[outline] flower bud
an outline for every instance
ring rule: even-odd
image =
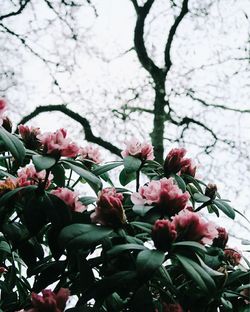
[[[19,125],[18,128],[19,133],[23,141],[27,148],[34,150],[38,149],[41,145],[41,143],[38,138],[37,136],[40,135],[40,128],[36,128],[32,126]]]
[[[168,220],[157,220],[154,225],[154,226],[152,230],[152,237],[154,244],[156,248],[162,251],[169,251],[171,247],[171,245],[176,238],[177,237],[177,233],[174,224],[172,223]]]
[[[99,223],[106,226],[110,226],[115,228],[119,227],[123,224],[126,223],[126,218],[122,203],[123,198],[122,194],[116,192],[115,188],[105,188],[100,192],[99,197],[97,203],[97,207],[95,208],[95,212],[91,214],[91,218],[92,222],[97,223]]]
[[[164,170],[165,176],[168,176],[173,173],[177,173],[181,170],[182,166],[182,161],[186,153],[186,150],[183,148],[173,148],[168,154],[165,160],[164,165]]]
[[[7,131],[11,133],[12,131],[12,123],[10,119],[6,116],[2,119],[2,127]]]
[[[226,261],[227,261],[233,266],[237,266],[239,264],[242,257],[241,253],[238,251],[234,249],[228,248],[229,249],[225,249],[224,252],[225,257]]]
[[[206,188],[205,191],[205,196],[209,197],[210,199],[214,199],[216,196],[217,188],[216,184],[209,183]]]
[[[3,273],[7,272],[7,269],[4,267],[0,267],[0,277]]]
[[[224,249],[228,241],[228,234],[225,228],[222,227],[218,227],[216,228],[218,232],[218,237],[214,238],[212,246],[217,247]]]

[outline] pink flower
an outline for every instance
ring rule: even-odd
[[[224,254],[227,261],[233,266],[235,266],[239,264],[242,257],[242,255],[239,250],[228,248],[224,250]]]
[[[97,164],[101,163],[101,154],[98,148],[93,147],[95,146],[89,145],[85,147],[80,149],[80,160],[84,161],[85,159],[90,160]]]
[[[164,165],[164,171],[166,176],[168,176],[173,173],[182,173],[190,175],[194,177],[196,172],[196,167],[191,159],[185,158],[184,157],[186,154],[186,150],[183,148],[173,148],[168,154],[165,160]]]
[[[217,237],[213,240],[213,244],[211,244],[215,247],[218,247],[224,249],[228,241],[228,234],[225,228],[221,227],[217,227],[218,235],[218,237]]]
[[[0,116],[4,116],[3,115],[7,108],[7,104],[5,100],[4,99],[0,99]]]
[[[134,204],[137,205],[142,205],[146,204],[150,205],[153,203],[159,203],[160,201],[161,188],[161,184],[160,180],[158,181],[152,181],[150,182],[146,185],[139,188],[139,193],[134,193],[131,195],[131,199]]]
[[[70,211],[78,212],[82,212],[88,208],[80,202],[79,199],[78,194],[72,191],[67,188],[57,188],[56,190],[52,190],[51,193],[52,194],[58,197],[63,201],[64,201],[67,206],[72,210]]]
[[[156,248],[163,251],[167,251],[170,249],[172,242],[176,239],[177,235],[174,224],[172,223],[168,220],[157,220],[154,225],[152,231],[152,237],[154,244]]]
[[[174,216],[172,221],[175,226],[177,233],[177,240],[186,241],[195,241],[204,244],[211,244],[216,237],[218,236],[218,232],[215,225],[211,222],[207,222],[200,217],[197,213],[191,212],[187,210],[182,210],[178,215]]]
[[[126,222],[126,218],[122,204],[123,196],[121,193],[116,193],[116,192],[115,188],[104,188],[99,194],[97,203],[97,207],[95,208],[95,212],[91,214],[91,218],[92,222],[97,223],[99,223],[103,225],[115,227],[119,227],[120,226]]]
[[[60,289],[57,294],[48,289],[42,290],[42,295],[39,295],[33,292],[31,296],[32,300],[33,308],[28,310],[27,312],[63,312],[65,308],[67,300],[68,300],[70,293],[69,289],[65,288],[60,288]]]
[[[128,142],[125,150],[121,152],[122,157],[124,158],[128,156],[133,156],[139,158],[144,161],[147,160],[153,160],[154,158],[153,150],[153,146],[150,144],[143,142],[145,143],[140,143],[139,141],[134,138]]]
[[[17,180],[16,180],[18,187],[23,187],[25,186],[38,184],[43,182],[45,178],[46,174],[46,171],[44,170],[37,172],[33,164],[19,170]],[[54,175],[50,174],[47,181],[46,186],[47,189],[50,185]]]
[[[0,125],[2,125],[5,117],[4,118],[4,114],[7,108],[7,104],[5,100],[4,99],[0,99]]]
[[[64,129],[60,129],[53,133],[50,132],[39,135],[37,137],[43,145],[44,147],[44,151],[46,154],[53,155],[57,157],[63,156],[68,157],[75,157],[77,156],[79,151],[79,147],[73,142],[68,138],[66,138],[68,132]]]
[[[190,196],[188,192],[183,193],[175,183],[173,178],[164,178],[157,181],[151,181],[146,185],[139,188],[139,193],[132,193],[131,198],[132,202],[136,205],[140,205],[149,204],[147,205],[156,204],[162,207],[166,206],[166,211],[169,215],[173,215],[177,213],[186,207]]]
[[[192,159],[187,158],[182,161],[181,174],[185,174],[189,175],[193,177],[195,176],[197,167],[196,166]]]
[[[38,136],[39,135],[41,134],[40,128],[38,128],[31,126],[19,125],[18,128],[19,133],[24,142],[27,147],[28,148],[32,149],[36,149],[40,147],[41,146],[41,142],[39,141]]]
[[[174,179],[170,178],[169,179],[165,178],[164,178],[160,180],[161,182],[161,186],[160,203],[162,206],[165,205],[169,215],[173,215],[179,212],[184,209],[187,205],[190,196],[188,192],[183,193],[181,189],[174,183]]]

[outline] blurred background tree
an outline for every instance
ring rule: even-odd
[[[200,165],[199,172],[202,177],[214,177],[221,182],[219,189],[223,195],[232,199],[235,208],[249,216],[247,211],[250,174],[249,152],[250,148],[249,129],[249,25],[250,3],[246,0],[167,0],[113,0],[107,1],[25,0],[21,1],[8,0],[1,4],[0,28],[1,32],[1,95],[8,99],[14,122],[30,122],[40,126],[44,130],[66,126],[75,137],[97,144],[118,156],[125,140],[133,136],[147,140],[151,139],[155,149],[156,160],[162,162],[164,155],[173,145],[186,147]],[[247,222],[239,219],[242,236],[247,232]]]

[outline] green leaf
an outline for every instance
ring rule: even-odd
[[[185,182],[179,175],[175,174],[171,174],[171,178],[172,176],[175,180],[179,188],[184,192],[186,191],[186,186]]]
[[[214,270],[204,263],[204,262],[197,254],[197,258],[198,258],[202,268],[211,276],[224,276],[224,274],[220,272]]]
[[[159,272],[161,275],[167,282],[168,283],[172,285],[173,283],[171,278],[167,270],[164,266],[160,266],[159,268]]]
[[[124,168],[120,173],[119,178],[119,180],[122,186],[124,186],[131,182],[132,181],[136,179],[136,172],[128,173],[127,173]]]
[[[134,205],[132,208],[132,209],[137,215],[142,216],[143,216],[149,211],[153,208],[154,208],[154,206],[150,206],[138,205]]]
[[[124,158],[124,168],[127,174],[132,173],[138,171],[142,163],[142,161],[138,158],[132,156],[128,156]]]
[[[244,285],[242,285],[235,290],[238,292],[239,292],[243,290],[243,289],[247,289],[250,288],[250,283]]]
[[[200,266],[195,262],[192,260],[186,257],[176,253],[176,257],[186,271],[186,272],[194,282],[198,285],[200,289],[206,293],[208,293],[212,291],[212,290],[216,288],[214,281],[208,273]]]
[[[229,311],[233,311],[233,307],[232,303],[228,300],[227,300],[222,297],[221,298],[221,302],[228,312]]]
[[[138,282],[136,278],[137,276],[136,272],[134,271],[121,271],[109,276],[104,278],[94,284],[92,288],[87,291],[81,298],[81,302],[84,303],[88,301],[93,298],[96,300],[104,298],[121,288],[125,290],[127,292],[130,288],[138,286]]]
[[[198,180],[189,175],[184,174],[183,173],[181,177],[186,181],[189,183],[191,183],[197,188],[200,193],[203,193],[202,189],[199,183],[200,183],[202,182]]]
[[[173,243],[172,245],[173,249],[175,247],[187,248],[185,247],[191,248],[195,250],[203,251],[201,252],[204,253],[206,252],[206,248],[204,246],[197,242],[191,241],[184,241],[182,242]]]
[[[0,128],[0,137],[4,143],[6,147],[19,164],[22,164],[23,161],[26,153],[25,150],[23,143],[14,135],[5,130],[1,125]]]
[[[233,208],[226,202],[221,201],[217,200],[214,200],[213,202],[218,208],[219,209],[225,214],[232,219],[236,218],[235,217],[235,212]]]
[[[56,161],[56,159],[52,157],[49,156],[35,155],[33,157],[32,155],[32,160],[36,169],[38,172],[43,170],[48,169],[55,165]]]
[[[26,191],[33,190],[37,189],[37,186],[33,185],[28,185],[30,186],[20,187],[8,192],[0,197],[0,206],[4,205],[9,199],[21,191]]]
[[[59,187],[65,187],[65,171],[62,165],[56,164],[58,165],[53,166],[51,170],[51,172],[53,175],[53,182]]]
[[[235,212],[242,216],[248,223],[250,223],[249,219],[242,213],[236,209],[234,208],[233,208]]]
[[[64,273],[66,265],[65,261],[56,261],[50,263],[43,269],[39,275],[40,276],[37,276],[33,286],[33,291],[37,292],[38,293],[43,289],[60,279],[61,275]]]
[[[211,200],[209,197],[199,193],[194,193],[193,196],[194,200],[199,203],[203,203],[207,202]]]
[[[153,226],[151,224],[143,222],[135,221],[131,222],[130,223],[130,224],[150,234],[152,232],[152,228]]]
[[[86,196],[79,198],[79,201],[81,201],[81,203],[87,206],[91,204],[92,204],[97,201],[97,198],[95,197],[89,196]]]
[[[164,253],[157,250],[150,250],[146,249],[146,250],[140,252],[137,257],[136,262],[136,266],[138,274],[142,277],[149,278],[162,264],[165,258],[165,254]]]
[[[78,262],[79,271],[80,275],[80,283],[81,291],[87,289],[94,284],[95,280],[95,277],[92,269],[88,261],[83,257],[79,257]]]
[[[76,164],[78,163],[74,164],[72,162],[66,161],[62,161],[62,163],[66,164],[66,165],[80,176],[87,182],[96,193],[102,188],[102,184],[101,180],[88,170],[84,169],[80,165]]]
[[[7,254],[11,254],[11,249],[9,245],[6,241],[2,240],[0,242],[0,251],[2,252],[6,252]]]
[[[122,165],[124,163],[121,161],[117,162],[114,162],[103,165],[104,166],[99,166],[93,170],[92,169],[92,173],[98,176],[99,176],[117,167]]]
[[[90,246],[98,243],[104,238],[113,232],[113,230],[112,229],[100,226],[84,224],[71,224],[73,225],[66,226],[61,232],[59,236],[59,242],[62,247],[70,249],[75,249],[88,247]]]
[[[121,253],[125,251],[142,250],[144,250],[146,247],[142,245],[136,244],[134,244],[130,243],[132,244],[127,244],[117,245],[115,246],[111,249],[107,251],[107,256],[114,256]]]

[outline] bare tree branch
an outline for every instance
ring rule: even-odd
[[[172,64],[170,54],[170,52],[173,40],[174,37],[177,29],[180,23],[184,17],[188,12],[188,0],[183,0],[182,6],[180,14],[176,18],[174,23],[170,29],[166,45],[165,50],[165,59],[166,73],[168,72]]]
[[[195,101],[197,101],[203,105],[203,106],[217,108],[217,109],[221,109],[231,111],[242,113],[250,113],[250,109],[246,109],[240,110],[242,109],[231,108],[224,105],[218,104],[207,103],[207,102],[201,99],[196,97],[190,92],[188,92],[187,95]]]
[[[145,45],[144,36],[144,27],[146,18],[154,2],[154,0],[149,0],[141,7],[140,8],[135,0],[130,1],[134,4],[137,15],[137,19],[135,28],[134,33],[134,43],[136,52],[139,59],[139,60],[144,68],[150,73],[152,77],[157,79],[158,77],[162,75],[162,70],[158,67],[155,64],[152,60],[148,55]]]
[[[31,0],[20,0],[19,3],[20,5],[17,11],[11,12],[7,14],[0,16],[0,21],[1,21],[7,18],[18,15],[21,13],[22,13],[22,12],[30,1]]]
[[[136,11],[137,13],[139,9],[139,6],[137,2],[137,0],[131,0],[132,4],[133,4]]]
[[[68,108],[67,108],[65,104],[60,104],[56,105],[52,105],[38,106],[34,111],[22,118],[22,120],[18,123],[20,124],[24,124],[40,114],[46,112],[50,112],[57,111],[62,113],[66,115],[72,119],[77,122],[82,126],[85,133],[85,139],[90,142],[94,143],[104,148],[114,154],[121,157],[121,150],[109,142],[104,140],[100,137],[95,136],[92,131],[91,126],[89,122],[86,118],[81,116],[77,113],[74,112]]]

